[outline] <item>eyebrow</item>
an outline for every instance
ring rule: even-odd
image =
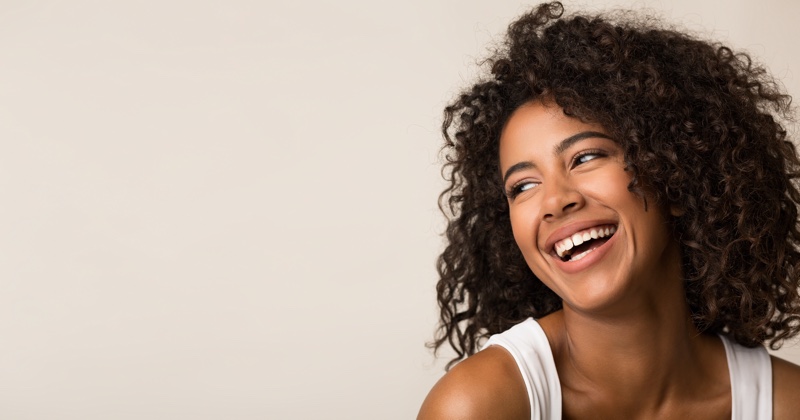
[[[564,139],[555,146],[553,152],[554,155],[558,155],[562,153],[577,142],[587,138],[603,138],[613,140],[611,137],[603,133],[592,131],[585,131],[573,135]],[[524,161],[512,165],[506,172],[503,178],[503,185],[511,175],[519,171],[527,169],[536,168],[535,164],[529,161]]]

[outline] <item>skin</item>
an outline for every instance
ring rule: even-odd
[[[666,220],[679,214],[645,204],[643,198],[627,190],[631,175],[625,169],[622,149],[608,137],[603,128],[565,116],[557,105],[535,101],[522,106],[508,120],[500,139],[500,169],[505,182],[514,237],[533,273],[563,299],[563,309],[538,320],[550,342],[562,389],[564,418],[676,419],[681,418],[731,419],[731,388],[724,346],[718,337],[699,333],[692,324],[683,289],[679,246],[669,232]],[[531,412],[523,379],[510,353],[493,345],[456,365],[434,386],[421,408],[418,419],[529,419]],[[578,261],[563,262],[553,251],[553,242],[588,226],[613,224],[618,229],[610,239]],[[773,357],[774,419],[794,418],[800,407],[800,399],[794,389],[800,382],[800,367]]]

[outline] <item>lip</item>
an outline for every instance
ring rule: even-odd
[[[563,261],[556,256],[550,256],[554,258],[555,264],[560,270],[568,274],[575,274],[587,268],[602,259],[608,252],[615,243],[617,239],[620,235],[616,234],[622,230],[622,226],[618,226],[616,233],[610,237],[610,239],[579,260],[577,261]]]
[[[568,237],[573,235],[578,232],[590,228],[603,225],[615,225],[619,230],[619,223],[617,220],[605,219],[598,219],[594,220],[589,220],[574,222],[557,229],[550,234],[545,243],[542,249],[549,255],[554,256],[558,259],[554,249],[555,243]]]

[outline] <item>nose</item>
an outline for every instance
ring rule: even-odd
[[[544,187],[544,196],[542,205],[543,217],[545,221],[556,220],[581,208],[585,205],[584,195],[566,180],[552,179],[550,183],[546,182],[541,185]]]

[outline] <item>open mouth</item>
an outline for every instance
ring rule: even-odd
[[[557,256],[564,262],[571,261],[576,261],[581,259],[605,243],[612,237],[618,228],[614,225],[601,225],[580,231],[555,243],[554,250]]]

